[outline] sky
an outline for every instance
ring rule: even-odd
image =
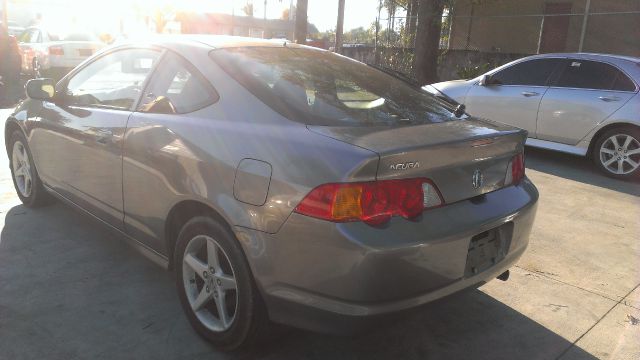
[[[377,7],[380,0],[345,0],[345,13],[344,30],[347,31],[361,26],[367,28],[374,22],[377,15]],[[314,24],[321,31],[335,29],[337,21],[338,4],[338,0],[308,0],[308,21]],[[279,18],[284,10],[288,8],[291,4],[296,5],[296,0],[267,0],[267,18]],[[230,13],[234,3],[236,14],[241,14],[241,9],[248,0],[227,0],[225,1],[211,1],[209,3],[213,10]],[[264,16],[264,0],[253,0],[254,8],[254,16],[259,17]],[[197,9],[202,7],[202,1],[198,0],[186,0],[191,6]]]
[[[9,0],[11,5],[15,4],[26,5],[31,9],[30,13],[36,12],[40,9],[51,9],[45,13],[54,13],[56,18],[61,18],[64,11],[68,12],[70,7],[79,10],[87,9],[86,13],[93,15],[100,14],[99,19],[106,20],[112,16],[123,15],[123,10],[135,3],[146,6],[171,4],[196,11],[209,12],[217,12],[242,14],[241,8],[246,4],[247,0],[110,0],[106,2],[101,0]],[[377,6],[380,0],[345,0],[345,12],[344,31],[361,26],[367,28],[374,22],[377,15]],[[338,0],[308,0],[308,20],[315,25],[321,31],[336,29]],[[283,11],[296,2],[295,0],[267,0],[267,18],[280,18]],[[254,16],[261,18],[264,14],[264,0],[252,0],[254,4]],[[105,6],[107,3],[112,6]]]
[[[367,28],[374,22],[378,13],[377,8],[379,0],[345,0],[345,9],[344,30],[347,31],[361,26]],[[329,29],[335,29],[337,21],[338,5],[338,0],[308,0],[308,20],[315,25],[321,31],[325,31]]]

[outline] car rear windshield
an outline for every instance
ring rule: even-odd
[[[213,50],[210,55],[227,73],[267,105],[289,119],[311,125],[336,126],[385,126],[426,124],[457,120],[450,106],[419,88],[397,78],[353,60],[322,50],[286,46],[284,47],[253,47],[229,48]]]

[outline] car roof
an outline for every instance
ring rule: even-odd
[[[519,59],[495,69],[491,71],[494,72],[505,67],[510,66],[521,61],[536,59],[556,57],[566,57],[587,60],[606,62],[613,64],[624,71],[635,80],[636,83],[640,83],[640,58],[636,57],[612,54],[592,53],[546,53],[542,54],[534,55]]]
[[[534,57],[568,57],[584,59],[601,60],[606,60],[616,62],[620,60],[627,61],[640,64],[640,58],[636,57],[620,55],[613,54],[593,53],[586,53],[548,53],[531,56]]]
[[[135,44],[145,43],[149,45],[155,45],[169,48],[180,47],[186,45],[200,46],[204,45],[215,49],[219,48],[242,47],[256,47],[254,46],[268,47],[297,46],[294,43],[284,39],[261,39],[235,36],[219,35],[185,34],[177,35],[153,35],[141,37],[133,37],[119,43],[119,45],[130,43]]]

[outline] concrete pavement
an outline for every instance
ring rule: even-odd
[[[60,203],[36,211],[20,206],[11,181],[6,154],[0,157],[0,359],[224,359],[240,357],[270,359],[594,359],[640,359],[640,188],[640,184],[613,180],[599,175],[585,159],[539,150],[527,149],[527,174],[539,187],[541,195],[538,214],[529,249],[506,282],[494,281],[477,290],[464,292],[422,307],[398,321],[354,338],[333,337],[289,329],[266,346],[249,355],[229,355],[217,352],[192,331],[180,308],[172,276],[136,253],[122,241],[99,225]],[[0,110],[0,118],[5,119],[9,112]]]

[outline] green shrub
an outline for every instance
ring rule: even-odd
[[[456,72],[457,76],[461,79],[471,79],[476,77],[487,72],[491,67],[491,63],[486,63],[478,65],[472,66],[474,65],[462,66],[458,66]]]

